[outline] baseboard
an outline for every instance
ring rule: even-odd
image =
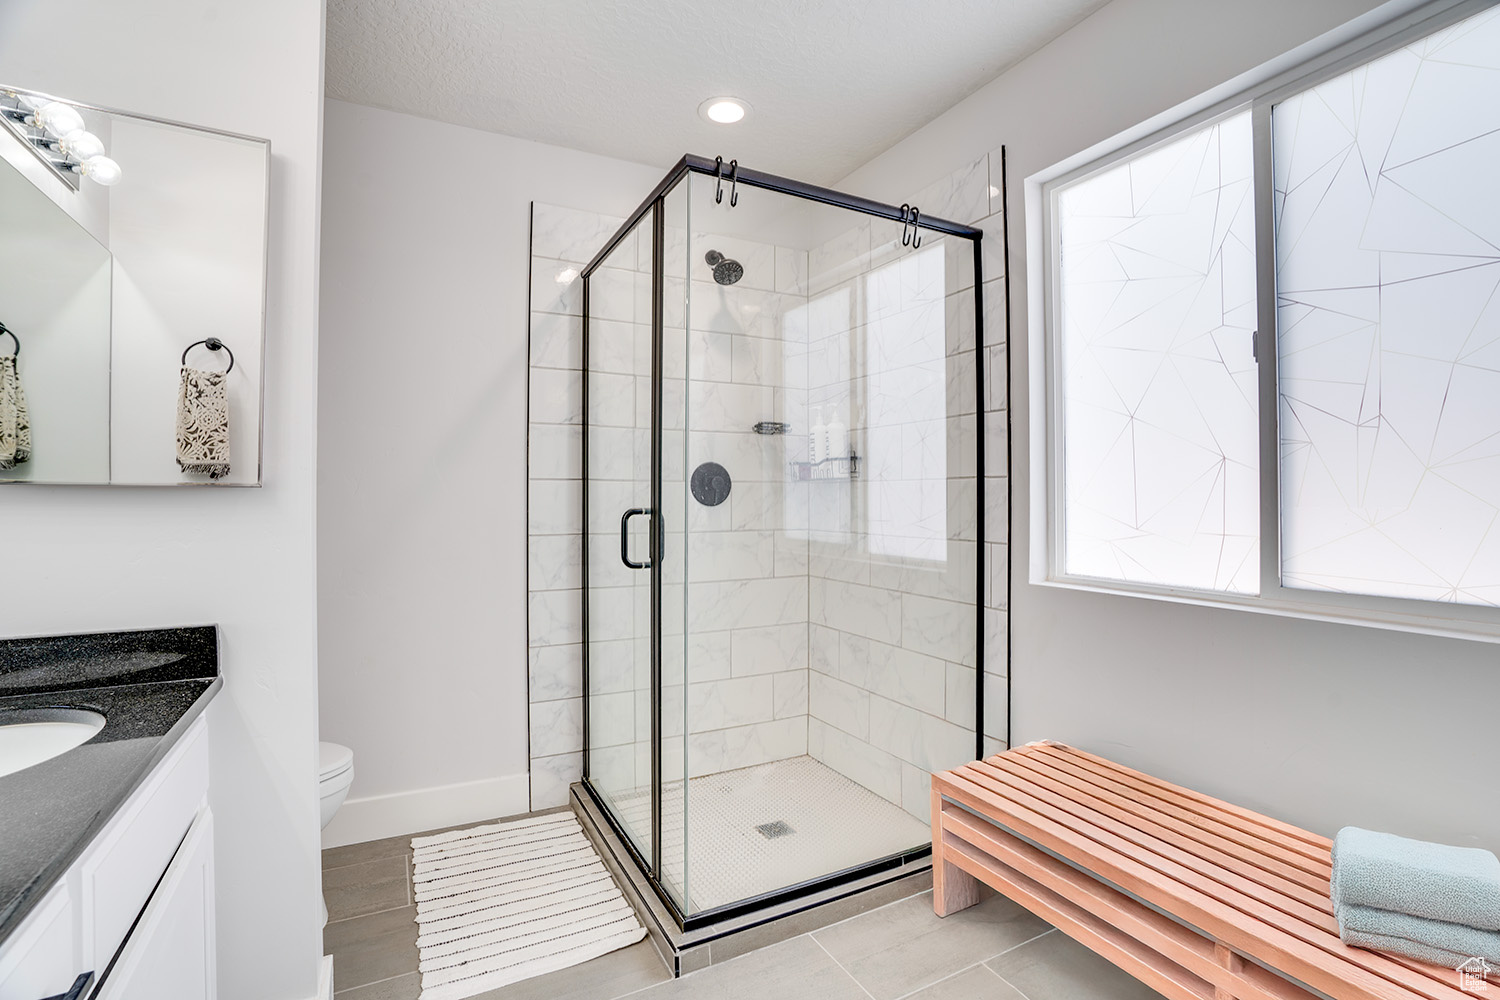
[[[325,954],[320,961],[319,980],[317,1000],[333,1000],[333,957]]]
[[[526,773],[496,778],[346,800],[322,834],[322,845],[324,849],[527,812],[529,808],[529,779]]]

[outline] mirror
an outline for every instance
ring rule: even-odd
[[[0,483],[155,485],[260,485],[262,383],[269,142],[61,101],[20,88],[0,86],[0,329]]]

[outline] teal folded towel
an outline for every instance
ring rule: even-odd
[[[1500,859],[1486,850],[1433,844],[1348,826],[1337,833],[1333,846],[1332,899],[1336,911],[1345,906],[1370,907],[1490,931],[1500,931]]]
[[[1464,925],[1346,903],[1335,909],[1341,939],[1347,944],[1390,951],[1453,968],[1465,961],[1477,957],[1500,967],[1500,932],[1482,930]]]

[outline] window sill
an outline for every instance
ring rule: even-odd
[[[1048,577],[1029,581],[1036,586],[1231,610],[1347,625],[1500,644],[1500,617],[1492,620],[1434,613],[1429,602],[1402,602],[1422,605],[1422,611],[1404,611],[1371,605],[1357,606],[1319,603],[1314,600],[1291,601],[1247,595],[1222,594],[1078,577]],[[1333,596],[1373,602],[1385,599],[1329,594]],[[1471,607],[1467,605],[1452,605],[1457,610]],[[1473,607],[1474,611],[1496,610]],[[1312,595],[1318,592],[1297,592]]]

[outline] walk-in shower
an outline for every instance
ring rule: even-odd
[[[884,871],[905,870],[930,849],[928,773],[980,755],[984,547],[979,229],[738,167],[732,176],[713,160],[689,156],[680,162],[587,267],[584,272],[584,788],[682,927],[696,927]]]

